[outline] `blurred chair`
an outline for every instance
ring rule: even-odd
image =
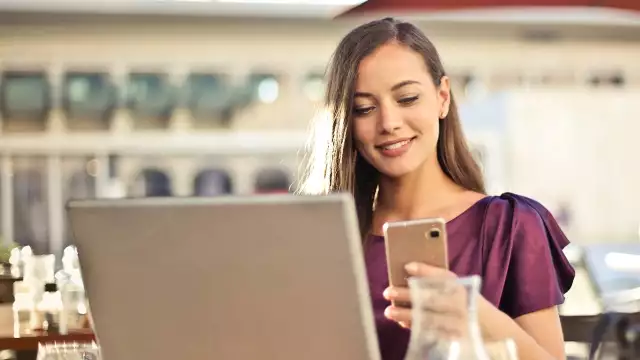
[[[225,170],[219,169],[207,169],[199,172],[194,179],[193,190],[195,196],[216,196],[230,194],[233,192],[233,186],[231,178]]]
[[[591,345],[590,354],[590,359],[601,358],[597,354],[613,344],[617,347],[618,359],[627,360],[640,358],[640,271],[640,262],[636,260],[634,256],[640,256],[640,244],[636,243],[618,244],[602,243],[582,248],[582,263],[587,271],[604,309],[603,314],[586,316],[562,316],[562,323],[566,341],[587,343]]]
[[[134,180],[133,188],[131,192],[133,196],[152,197],[167,197],[172,196],[172,185],[169,176],[161,170],[157,169],[143,169]]]
[[[256,177],[254,189],[256,193],[288,193],[291,186],[291,179],[287,172],[278,168],[267,168],[259,171]]]
[[[45,71],[7,71],[0,75],[0,110],[3,119],[2,124],[4,132],[40,132],[46,130],[49,113],[51,106],[51,89]]]

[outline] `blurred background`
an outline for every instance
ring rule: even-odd
[[[554,213],[575,246],[567,252],[579,268],[588,249],[598,249],[595,262],[604,264],[608,244],[626,254],[640,254],[634,246],[640,243],[640,2],[636,1],[579,1],[496,1],[497,6],[485,7],[490,1],[467,1],[453,5],[445,1],[375,0],[292,1],[264,0],[141,0],[81,1],[0,0],[0,230],[4,244],[30,245],[34,254],[55,254],[59,260],[70,239],[64,212],[65,203],[72,198],[170,196],[209,196],[289,191],[294,189],[311,121],[322,109],[325,65],[341,37],[354,27],[370,19],[396,15],[418,24],[438,47],[460,106],[466,135],[487,179],[489,193],[517,192],[539,200]],[[599,313],[603,300],[593,290],[593,272],[580,275],[568,299],[573,301],[567,313]],[[626,273],[615,279],[626,289],[640,286],[640,276]]]

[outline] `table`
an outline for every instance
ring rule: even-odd
[[[27,350],[38,350],[38,343],[70,342],[90,342],[95,340],[95,336],[91,330],[88,329],[84,330],[78,330],[66,335],[58,334],[49,334],[45,332],[34,334],[22,335],[19,337],[4,335],[0,335],[0,349],[5,350],[23,351]]]
[[[16,334],[14,330],[14,326],[12,304],[0,304],[0,350],[12,350],[16,352],[17,360],[32,360],[36,359],[37,352],[39,343],[72,342],[90,342],[95,340],[95,336],[90,329],[77,330],[65,335],[59,334],[50,334],[46,332],[40,332]]]

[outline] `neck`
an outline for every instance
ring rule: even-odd
[[[389,178],[383,176],[380,180],[376,210],[387,214],[390,218],[411,219],[431,216],[432,210],[445,206],[451,199],[452,194],[465,191],[448,177],[441,168],[435,156],[433,160],[425,163],[417,170],[400,178]]]

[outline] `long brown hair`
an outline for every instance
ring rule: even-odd
[[[389,42],[394,41],[404,45],[421,54],[437,87],[445,73],[438,53],[434,46],[421,30],[411,23],[397,21],[391,17],[364,24],[351,31],[342,39],[333,55],[327,71],[327,87],[325,101],[327,113],[325,118],[320,118],[312,137],[312,144],[307,162],[306,176],[299,190],[303,193],[324,194],[335,192],[349,192],[353,194],[358,214],[360,231],[363,237],[371,231],[374,203],[380,176],[379,172],[360,155],[356,149],[353,137],[352,122],[352,109],[357,72],[360,61],[379,47]],[[469,190],[484,193],[485,189],[481,171],[470,152],[463,134],[455,100],[451,93],[449,112],[446,117],[440,120],[440,127],[437,145],[437,159],[442,170],[453,182]]]

